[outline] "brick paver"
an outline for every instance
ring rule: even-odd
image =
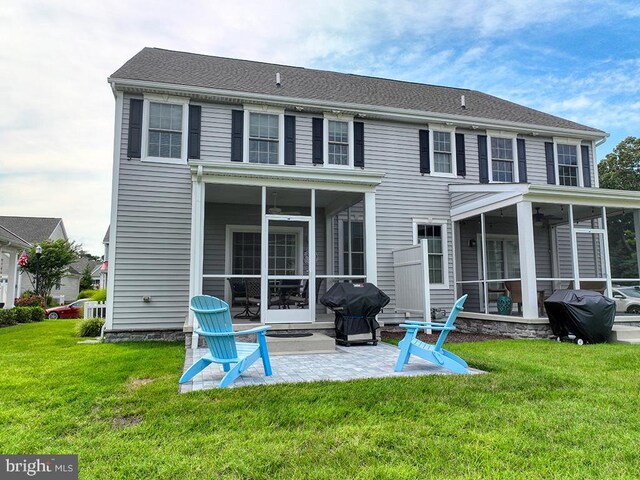
[[[257,361],[232,384],[230,388],[254,385],[265,385],[283,383],[294,383],[320,381],[343,381],[368,378],[403,377],[453,373],[413,356],[409,364],[405,366],[402,372],[395,372],[394,368],[399,352],[397,347],[382,342],[375,346],[367,345],[347,347],[337,346],[336,353],[283,355],[270,357],[273,373],[271,377],[265,377],[261,361]],[[224,375],[221,365],[212,364],[190,381],[180,386],[179,392],[185,392],[216,388]],[[186,350],[184,371],[209,351],[205,348]],[[478,370],[471,369],[471,373],[483,373]]]

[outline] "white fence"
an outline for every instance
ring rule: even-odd
[[[431,320],[428,261],[428,251],[427,242],[423,240],[420,244],[396,250],[393,253],[394,274],[395,278],[396,312],[404,313],[408,316],[420,316],[427,322]]]
[[[84,303],[84,319],[97,317],[100,318],[106,318],[106,302],[88,301]]]

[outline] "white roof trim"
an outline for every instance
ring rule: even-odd
[[[478,193],[493,194],[479,199],[473,199],[466,203],[451,209],[452,220],[457,221],[525,201],[540,203],[565,204],[620,208],[640,209],[640,192],[594,188],[574,187],[561,187],[553,185],[506,184],[477,184],[473,185],[449,185],[449,193]]]
[[[190,163],[192,174],[196,178],[200,172],[204,183],[219,183],[239,185],[272,186],[299,188],[315,188],[321,190],[349,191],[362,192],[374,191],[381,182],[385,172],[367,170],[325,169],[320,165],[315,167],[309,166],[264,165],[239,162],[232,162],[221,164],[200,163],[191,159]]]

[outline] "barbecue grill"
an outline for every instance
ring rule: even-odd
[[[375,318],[390,301],[389,297],[374,285],[370,283],[336,283],[320,298],[320,302],[335,313],[335,324],[336,342],[342,345],[350,346],[352,344],[370,343],[377,344],[377,331],[379,325]]]
[[[544,303],[552,330],[558,340],[571,339],[580,345],[586,342],[591,343],[603,343],[609,339],[615,318],[616,309],[614,301],[597,292],[586,290],[557,290]]]

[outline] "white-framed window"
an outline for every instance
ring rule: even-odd
[[[244,105],[244,137],[243,162],[277,165],[284,165],[284,110],[265,106]]]
[[[178,163],[187,161],[188,127],[188,111],[189,99],[182,97],[175,97],[167,95],[156,95],[146,94],[144,97],[142,130],[143,130],[142,153],[142,161],[153,161],[163,163]]]
[[[518,237],[514,235],[487,234],[485,244],[487,255],[487,280],[514,279],[520,278],[519,251]],[[478,259],[479,272],[482,270],[482,249],[478,249],[479,252]],[[477,235],[477,244],[480,245],[481,241],[481,235]],[[499,288],[500,284],[495,283],[490,285],[494,288]]]
[[[518,182],[518,164],[516,156],[516,134],[508,132],[488,132],[488,158],[490,178],[490,182]]]
[[[324,144],[323,153],[325,166],[335,168],[353,168],[354,147],[353,140],[354,136],[353,129],[353,117],[336,114],[325,114],[323,127]]]
[[[560,138],[554,138],[554,154],[556,174],[556,184],[563,186],[583,186],[583,182],[581,164],[582,164],[580,144],[580,139]]]
[[[430,140],[429,144],[430,150],[429,154],[430,158],[430,170],[432,175],[439,176],[455,176],[456,153],[455,150],[455,127],[451,127],[446,125],[439,125],[429,124],[429,132]]]
[[[341,261],[339,265],[339,275],[365,275],[365,253],[364,222],[361,220],[340,220],[339,229],[339,236],[341,240],[339,247],[339,252],[341,256]]]
[[[413,219],[413,243],[418,244],[423,240],[427,240],[429,271],[429,276],[430,288],[437,289],[449,289],[448,241],[447,243],[447,221],[441,221]]]
[[[261,230],[259,226],[228,225],[226,229],[227,254],[226,263],[226,270],[235,275],[259,275],[261,271]],[[268,275],[300,275],[303,267],[303,252],[302,248],[303,230],[297,227],[274,227],[269,234],[268,244],[269,256]]]

